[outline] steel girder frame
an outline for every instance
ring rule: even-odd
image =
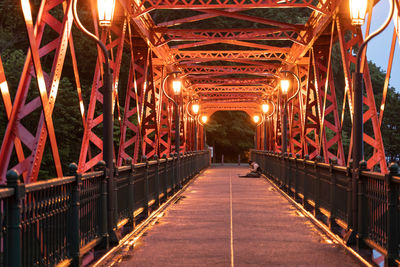
[[[102,126],[103,118],[102,112],[103,96],[102,90],[103,82],[102,78],[104,58],[104,56],[98,47],[98,56],[93,79],[89,105],[81,148],[78,167],[78,172],[85,172],[90,169],[100,161],[103,157],[103,139],[96,134]],[[110,67],[113,73],[113,98],[114,96],[113,106],[114,108],[116,102],[119,107],[117,89],[118,85],[120,68],[126,32],[126,20],[122,20],[124,21],[118,25],[114,24],[110,29],[104,29],[102,30],[100,39],[105,43],[108,51],[111,56],[110,61]],[[97,28],[97,23],[94,13],[93,16],[96,34],[99,35]],[[101,115],[96,116],[99,112]],[[118,118],[121,116],[118,113]],[[89,156],[91,152],[92,157]]]
[[[314,58],[314,52],[312,48],[310,51],[310,60],[308,72],[308,82],[307,86],[305,102],[304,125],[303,129],[304,147],[304,154],[309,156],[311,160],[320,154],[320,141],[319,143],[320,135],[319,136],[320,128],[320,118],[319,105],[318,88],[316,88],[316,80]]]
[[[363,119],[364,125],[370,124],[373,132],[369,134],[365,132],[366,127],[364,127],[364,143],[368,145],[372,148],[372,155],[368,158],[364,158],[367,162],[367,168],[372,169],[378,164],[381,172],[386,173],[388,172],[385,156],[383,142],[376,109],[375,100],[367,60],[363,60],[363,64],[362,66],[365,86],[364,103],[364,110]],[[351,65],[354,65],[356,59],[353,53],[361,44],[363,41],[362,33],[360,27],[355,27],[347,25],[337,18],[336,21],[340,47],[342,56],[343,68],[346,84],[344,101],[343,102],[342,120],[341,122],[343,127],[344,106],[346,108],[346,99],[348,103],[351,117],[353,113],[351,91],[352,93],[352,82],[350,73]],[[351,39],[346,42],[345,35],[347,32],[351,33]],[[348,164],[353,153],[349,153],[348,158]],[[352,151],[352,142],[350,142],[350,147],[349,151]]]
[[[317,156],[322,155],[325,163],[329,163],[330,159],[336,158],[339,165],[345,165],[344,151],[341,139],[342,134],[337,107],[336,96],[331,67],[331,62],[330,58],[332,49],[333,39],[331,39],[330,45],[320,45],[316,44],[310,51],[310,61],[308,75],[308,83],[305,98],[304,123],[303,133],[304,139],[304,154],[308,154],[311,160]],[[331,38],[333,38],[333,32],[331,32]],[[327,135],[330,137],[328,141]]]
[[[158,141],[159,145],[159,152],[160,156],[167,155],[168,157],[171,152],[171,137],[172,115],[172,105],[169,101],[167,97],[162,93],[161,92],[159,99],[158,112],[159,116],[158,117],[158,123],[159,127],[158,131],[159,135]],[[166,75],[166,70],[167,69],[163,68],[163,73],[161,81],[163,80]],[[162,87],[160,91],[162,92]]]
[[[314,45],[314,58],[315,82],[318,90],[321,119],[320,126],[322,130],[319,134],[322,142],[323,155],[325,163],[329,163],[329,159],[337,159],[337,164],[344,166],[346,161],[342,141],[342,133],[337,104],[335,88],[331,63],[332,41],[330,45]],[[330,39],[333,40],[333,32]]]
[[[34,26],[29,0],[23,0],[21,3],[30,45],[12,108],[10,100],[6,95],[10,93],[6,87],[2,85],[2,94],[9,120],[3,141],[0,154],[1,164],[0,169],[1,181],[5,182],[5,175],[10,166],[10,161],[13,149],[17,151],[18,162],[16,166],[11,167],[23,175],[26,183],[33,182],[37,179],[47,139],[49,137],[57,177],[63,176],[52,117],[61,74],[70,36],[73,19],[71,9],[71,1],[60,0],[56,1],[42,0]],[[41,109],[41,115],[37,122],[36,133],[31,133],[23,123],[24,118],[32,120],[31,116],[37,109]],[[52,41],[42,46],[42,39],[45,29],[50,29],[56,34]],[[30,101],[28,97],[29,89],[34,86],[31,79],[36,79],[39,96]],[[51,56],[52,66],[50,73],[46,73],[43,69],[41,60],[44,56],[48,60]],[[62,9],[64,15],[61,22],[50,13],[58,9]],[[22,144],[30,153],[25,159],[22,148]]]
[[[201,9],[221,9],[238,8],[242,9],[255,8],[291,8],[289,7],[298,8],[309,8],[316,11],[323,12],[313,1],[309,0],[303,0],[295,2],[284,2],[277,0],[268,1],[260,0],[251,0],[215,1],[190,1],[186,0],[177,2],[173,1],[163,1],[149,0],[145,0],[138,3],[134,2],[135,7],[134,16],[141,16],[155,9],[192,9],[196,10]]]
[[[288,143],[290,151],[294,156],[298,154],[301,156],[304,156],[303,152],[304,142],[303,134],[304,116],[304,106],[305,94],[307,86],[308,65],[297,65],[295,73],[297,74],[300,79],[300,89],[298,94],[292,101],[288,107],[289,108],[288,117],[288,124],[289,129],[288,132],[288,136],[289,142]],[[297,90],[297,88],[294,89]]]
[[[123,120],[122,124],[117,164],[118,166],[122,165],[124,160],[130,160],[134,163],[138,162],[139,146],[142,139],[141,136],[141,109],[143,98],[142,90],[145,78],[144,71],[145,60],[147,56],[147,49],[142,46],[134,47],[132,39],[132,31],[130,23],[128,23],[129,42],[130,54],[130,66],[127,86],[125,100]]]
[[[158,129],[159,131],[158,122],[158,118],[157,105],[160,91],[156,89],[154,81],[154,76],[155,72],[153,67],[152,60],[153,56],[150,48],[148,48],[146,60],[144,82],[142,90],[143,97],[142,102],[141,120],[142,140],[142,154],[148,158],[158,154],[158,146],[159,139]],[[159,85],[157,89],[161,89]]]

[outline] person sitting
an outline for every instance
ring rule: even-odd
[[[252,177],[257,178],[261,176],[261,169],[259,165],[255,162],[250,160],[248,163],[249,163],[250,168],[250,172],[248,173],[244,176],[242,177]]]

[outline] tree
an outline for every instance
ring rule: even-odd
[[[218,111],[211,116],[210,121],[206,126],[207,136],[207,144],[214,147],[214,152],[217,159],[221,159],[222,154],[226,162],[237,162],[238,156],[239,154],[243,160],[247,159],[246,151],[247,151],[254,146],[254,136],[255,126],[251,123],[250,118],[245,112],[239,111]]]

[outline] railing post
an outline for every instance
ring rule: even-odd
[[[336,204],[335,206],[336,198],[336,175],[334,169],[333,170],[334,165],[337,165],[337,160],[338,159],[334,158],[330,160],[330,207],[330,216],[328,219],[328,225],[331,230],[332,230],[335,225],[336,211]]]
[[[168,166],[168,158],[166,154],[164,154],[163,153],[162,158],[165,159],[164,175],[163,178],[164,182],[163,183],[163,190],[165,199],[169,198],[168,197]]]
[[[135,209],[135,202],[134,193],[135,175],[134,177],[135,171],[134,164],[132,161],[132,159],[129,159],[128,162],[131,168],[131,170],[129,176],[128,195],[129,215],[129,219],[131,222],[133,229],[135,226],[135,215],[134,217]]]
[[[306,182],[308,178],[307,172],[306,169],[306,161],[310,160],[309,159],[309,155],[306,154],[304,157],[303,166],[304,170],[303,181],[303,203],[302,203],[304,208],[306,208],[307,207],[308,199],[307,189]]]
[[[160,168],[160,161],[158,157],[158,155],[154,155],[154,158],[157,162],[155,176],[155,180],[154,184],[155,188],[156,199],[155,199],[157,207],[158,206],[160,206],[160,174],[159,176]]]
[[[300,154],[296,154],[295,163],[295,173],[294,177],[295,181],[294,190],[294,198],[295,200],[298,199],[298,179],[299,181],[298,177],[299,175],[298,166],[299,162],[298,161],[300,158]]]
[[[348,177],[347,182],[348,183],[347,190],[347,222],[350,229],[353,227],[353,218],[352,213],[353,199],[352,195],[353,197],[352,171],[352,160],[350,160],[349,163],[349,165],[346,170],[346,176]]]
[[[357,197],[358,209],[357,207],[358,216],[357,220],[358,224],[357,227],[358,227],[357,238],[357,246],[360,250],[363,246],[363,240],[366,234],[365,231],[366,230],[365,223],[365,214],[369,211],[365,209],[364,192],[364,186],[363,180],[361,174],[362,171],[366,170],[367,166],[367,162],[365,160],[361,160],[359,164],[357,184]]]
[[[101,182],[101,187],[100,206],[101,204],[100,213],[100,220],[101,218],[100,224],[99,233],[102,238],[102,242],[101,247],[105,248],[107,251],[109,247],[108,218],[108,179],[107,170],[105,162],[102,160],[97,163],[96,168],[98,168],[102,170],[104,174],[103,174]]]
[[[397,266],[396,261],[398,254],[398,243],[397,245],[398,236],[397,229],[396,210],[398,203],[398,197],[397,199],[398,193],[397,187],[392,181],[392,177],[398,174],[399,167],[396,163],[392,163],[389,167],[390,173],[385,176],[385,180],[388,200],[387,224],[386,229],[387,227],[387,255],[385,259],[385,266],[391,267],[392,266]]]
[[[22,208],[21,201],[25,196],[25,185],[20,182],[20,174],[15,170],[13,169],[8,171],[6,175],[7,183],[7,187],[15,189],[14,196],[9,199],[8,204],[8,217],[7,224],[8,228],[7,239],[6,259],[5,266],[9,266],[18,267],[22,265],[22,251],[21,240],[22,236],[21,223],[21,210]]]
[[[72,259],[71,266],[79,267],[81,265],[80,250],[80,220],[79,216],[80,202],[81,176],[82,175],[77,173],[78,166],[74,163],[70,163],[69,168],[70,174],[75,176],[76,179],[72,189],[70,215],[69,219],[70,221],[68,229],[68,239],[70,247],[69,246],[69,251]]]
[[[293,178],[292,175],[292,164],[290,159],[292,158],[292,153],[289,153],[288,157],[287,172],[286,177],[287,175],[288,187],[288,193],[290,197],[291,194],[292,178]]]
[[[145,163],[145,167],[144,184],[144,199],[143,203],[144,213],[147,218],[149,214],[149,209],[148,205],[149,199],[149,189],[148,172],[149,165],[148,164],[148,160],[146,156],[142,156],[142,161],[146,162]]]
[[[320,213],[319,207],[320,209],[320,186],[321,182],[320,181],[321,179],[319,174],[318,163],[323,161],[322,157],[319,155],[318,154],[314,163],[314,168],[316,180],[314,182],[315,195],[314,204],[315,204],[314,209],[314,215],[317,219]]]
[[[171,153],[170,156],[171,158],[172,156],[172,164],[171,171],[172,169],[171,180],[171,193],[174,194],[175,190],[175,186],[176,182],[175,184],[176,167],[175,153]]]

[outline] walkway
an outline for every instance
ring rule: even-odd
[[[184,192],[180,200],[171,206],[154,226],[136,243],[135,247],[125,252],[123,259],[117,266],[277,266],[354,266],[360,264],[342,248],[335,244],[321,233],[293,207],[267,182],[261,178],[239,178],[237,174],[243,174],[248,170],[244,167],[234,166],[221,166],[208,169]]]

